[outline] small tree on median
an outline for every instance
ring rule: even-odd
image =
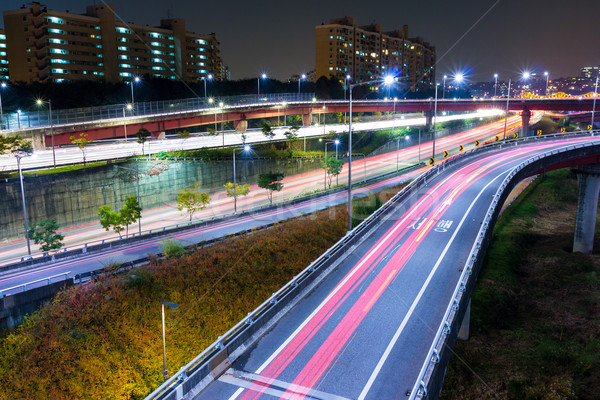
[[[281,191],[283,187],[281,181],[284,177],[284,174],[281,172],[268,172],[270,173],[260,174],[258,178],[258,186],[266,190],[267,190],[267,194],[271,205],[272,204],[273,192],[276,191]]]
[[[334,157],[328,157],[326,165],[323,165],[324,168],[326,168],[326,172],[328,177],[328,184],[329,188],[331,188],[332,180],[334,176],[338,176],[341,173],[343,165],[343,161],[338,159]]]
[[[142,144],[142,156],[144,153],[144,145],[147,141],[148,139],[151,135],[150,131],[142,127],[143,128],[140,128],[136,134],[137,140],[138,143]]]
[[[94,141],[93,139],[88,139],[88,134],[84,133],[80,133],[79,138],[77,138],[74,136],[70,136],[71,143],[77,145],[80,150],[81,150],[83,159],[83,163],[85,166],[86,162],[86,146]]]
[[[141,208],[136,196],[125,196],[126,199],[125,204],[122,209],[117,212],[113,212],[110,206],[107,205],[99,207],[100,225],[108,232],[111,228],[122,237],[121,233],[124,229],[128,235],[128,226],[137,220],[141,214]]]
[[[262,130],[263,135],[271,140],[272,140],[275,135],[275,133],[269,123],[265,121],[266,122],[263,122],[261,130]]]
[[[44,252],[60,249],[64,244],[62,241],[64,239],[64,235],[57,233],[58,225],[55,219],[48,219],[35,224],[29,231],[29,239],[33,240],[35,244],[41,244],[40,249]]]
[[[210,197],[208,193],[202,193],[197,191],[198,185],[197,183],[189,189],[184,188],[177,196],[177,207],[179,211],[185,210],[185,214],[189,214],[189,221],[191,222],[194,213],[203,209],[210,203]]]
[[[227,182],[224,186],[225,190],[226,188],[226,193],[228,197],[234,197],[234,195],[241,196],[245,196],[249,194],[250,190],[250,188],[249,184],[237,184],[235,187],[235,194],[234,191],[234,184],[231,182]]]

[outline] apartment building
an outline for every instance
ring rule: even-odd
[[[114,6],[101,3],[86,7],[85,15],[51,10],[38,2],[32,2],[22,8],[3,12],[10,80],[28,82],[91,80],[113,83],[131,80],[134,76],[146,76],[192,82],[203,79],[210,73],[217,79],[222,79],[224,71],[219,51],[219,44],[215,34],[203,35],[187,32],[184,19],[178,18],[161,20],[158,27],[116,21]]]
[[[373,80],[390,73],[399,78],[399,82],[408,90],[413,91],[432,89],[435,78],[435,67],[436,57],[435,48],[421,38],[408,38],[408,26],[404,26],[402,30],[383,32],[381,24],[373,24],[366,26],[357,26],[355,17],[345,17],[330,20],[328,24],[316,25],[316,77],[334,77],[343,82],[349,74],[351,82],[360,82]]]
[[[0,29],[0,81],[9,80],[8,69],[7,46],[6,35],[4,30]]]

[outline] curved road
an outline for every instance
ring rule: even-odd
[[[218,379],[207,386],[195,399],[371,399],[406,398],[410,395],[458,281],[493,196],[505,177],[523,161],[533,156],[583,141],[599,141],[595,138],[579,138],[531,144],[479,155],[449,168],[386,214],[378,226],[370,230],[351,253],[346,254],[334,271],[268,330],[267,334],[249,347]]]

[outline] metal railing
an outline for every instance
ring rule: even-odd
[[[16,289],[21,289],[21,293],[27,291],[27,287],[35,284],[41,282],[46,281],[46,285],[49,285],[54,278],[59,277],[64,277],[64,280],[67,280],[71,271],[51,276],[46,278],[40,279],[23,284],[11,287],[4,289],[0,289],[0,298],[4,298],[7,294],[7,293]]]
[[[286,102],[309,102],[313,100],[315,93],[269,93],[271,94],[251,95],[225,96],[209,98],[205,97],[147,102],[135,102],[129,110],[125,104],[80,108],[52,110],[52,120],[50,120],[50,112],[46,109],[9,113],[5,113],[0,124],[0,129],[11,130],[50,127],[51,122],[53,126],[91,122],[99,122],[118,119],[140,117],[161,114],[191,112],[220,108],[218,104],[223,103],[223,107],[236,107],[260,104],[270,105]]]

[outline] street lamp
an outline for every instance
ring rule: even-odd
[[[435,144],[437,129],[436,123],[437,121],[437,105],[438,89],[439,83],[436,83],[435,88],[435,92],[434,113],[433,120],[434,130],[433,139],[432,154],[432,158],[435,162]]]
[[[203,79],[204,83],[204,96],[206,99],[207,95],[207,80],[212,80],[213,76],[212,74],[209,74]]]
[[[2,102],[2,98],[1,93],[2,95],[2,89],[6,88],[7,86],[6,82],[2,82],[0,85],[0,131],[2,131],[3,127],[3,115]]]
[[[378,80],[373,80],[351,84],[349,86],[349,128],[348,151],[348,221],[348,231],[352,230],[352,195],[351,174],[352,152],[352,92],[354,87],[362,85],[366,85],[376,83],[382,83],[381,79],[376,79]],[[392,84],[395,80],[394,76],[388,75],[383,79],[383,83],[386,85]]]
[[[136,76],[130,81],[131,91],[131,103],[134,104],[135,104],[134,97],[133,85],[134,83],[138,83],[140,80],[140,78]]]
[[[445,93],[446,83],[447,75],[444,75],[443,78],[443,99],[445,99]]]
[[[511,78],[509,78],[509,83],[508,88],[507,99],[505,117],[505,123],[503,135],[503,141],[506,137],[507,125],[508,114],[509,110],[509,105],[511,86]],[[525,80],[529,79],[529,78],[531,74],[527,71],[524,71],[522,75],[522,79]]]
[[[458,96],[460,88],[460,84],[464,79],[464,74],[462,73],[456,73],[454,77],[454,81],[456,85],[457,92],[457,96]]]
[[[240,149],[246,152],[250,151],[250,147],[249,145],[245,145],[242,147],[234,147],[232,151],[233,151],[233,165],[234,195],[234,214],[238,213],[237,212],[237,196],[236,169],[236,150]]]
[[[51,98],[47,101],[41,100],[42,99],[37,99],[36,103],[37,105],[48,104],[49,110],[49,119],[51,131],[52,153],[53,151],[53,165],[55,169],[56,167],[55,147],[54,140],[53,121],[52,117],[52,113]]]
[[[350,81],[351,77],[348,73],[345,77],[344,82],[344,100],[346,100],[347,96],[348,85],[348,81]]]
[[[498,74],[496,72],[494,75],[495,80],[494,89],[494,98],[496,97],[497,93]]]
[[[174,309],[180,307],[176,304],[171,302],[165,302],[161,296],[162,325],[162,333],[163,355],[163,375],[165,382],[168,378],[169,374],[166,365],[166,357],[165,324],[165,311],[164,306],[166,305]]]
[[[125,117],[125,110],[132,110],[133,106],[130,103],[123,107],[123,117],[124,129],[125,141],[127,142],[128,139],[127,134],[127,125]]]
[[[548,88],[549,78],[549,74],[547,70],[545,73],[544,71],[544,75],[546,78],[546,82],[545,93],[545,97],[549,96],[548,95]]]
[[[302,74],[298,80],[298,91],[299,95],[301,91],[301,83],[302,79],[306,79],[306,74]]]
[[[259,98],[260,96],[260,79],[266,79],[267,77],[268,76],[264,73],[259,77],[257,79],[257,92]]]
[[[20,183],[22,198],[23,208],[25,227],[25,232],[27,244],[28,254],[31,255],[30,243],[29,236],[28,222],[26,208],[26,204],[24,192],[23,178],[22,174],[21,165],[21,158],[32,156],[32,152],[22,149],[16,149],[13,154],[17,160]]]
[[[137,161],[136,164],[136,169],[115,165],[112,166],[115,168],[120,168],[126,170],[132,171],[136,173],[137,189],[137,194],[138,204],[141,208],[140,189],[139,182],[140,178],[139,173],[139,167]],[[141,212],[138,217],[138,235],[141,235]]]

